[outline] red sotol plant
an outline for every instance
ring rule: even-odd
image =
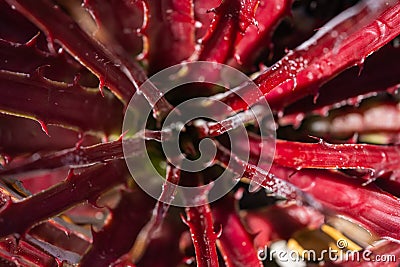
[[[285,246],[300,252],[304,249],[320,250],[344,242],[342,249],[371,251],[369,258],[336,260],[307,258],[302,264],[333,266],[397,266],[400,253],[400,147],[399,68],[400,1],[388,0],[350,1],[304,0],[0,0],[0,266],[275,266],[280,262],[276,257],[268,258],[265,248],[286,240]],[[136,185],[126,168],[121,141],[124,110],[135,92],[141,93],[151,102],[158,89],[141,91],[140,86],[148,77],[169,66],[189,61],[209,61],[227,64],[249,75],[259,87],[262,95],[242,87],[223,93],[223,89],[207,84],[195,84],[179,87],[156,103],[146,131],[139,138],[146,138],[148,151],[160,172],[173,184],[197,185],[212,182],[231,157],[245,169],[242,179],[231,192],[216,202],[195,207],[179,208],[151,198]],[[198,141],[205,136],[220,142],[213,166],[197,173],[184,172],[166,161],[160,146],[160,123],[173,106],[197,96],[212,96],[240,114],[265,96],[274,114],[277,137],[274,161],[267,173],[263,168],[263,161],[268,155],[259,154],[264,141],[259,135],[259,125],[248,122],[247,127],[250,143],[250,159],[246,162],[232,154],[225,140],[226,125],[234,126],[232,114],[222,114],[224,121],[207,123],[207,127],[188,124],[188,133],[182,135],[182,150],[191,158],[198,154]],[[174,189],[164,185],[163,197],[173,197]],[[389,260],[378,263],[378,256],[395,255]],[[246,97],[247,103],[237,96],[238,91]],[[258,186],[247,186],[252,179]]]

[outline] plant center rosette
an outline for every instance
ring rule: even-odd
[[[338,1],[302,0],[72,0],[0,0],[0,266],[229,266],[382,266],[399,266],[400,193],[400,148],[399,67],[400,1],[391,0],[342,0]]]

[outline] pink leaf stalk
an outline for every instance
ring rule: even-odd
[[[145,24],[145,6],[143,1],[120,1],[114,0],[106,2],[97,0],[85,0],[83,3],[84,7],[88,9],[95,19],[98,29],[96,36],[99,40],[111,45],[116,46],[115,49],[120,49],[133,54],[140,54],[143,48],[143,41],[141,37],[141,31]]]
[[[114,119],[122,114],[122,105],[110,96],[103,97],[96,91],[85,89],[77,85],[53,82],[42,77],[40,70],[32,75],[15,73],[6,71],[0,71],[0,110],[3,112],[20,116],[29,117],[41,122],[42,126],[49,124],[62,125],[73,127],[77,130],[84,132],[89,131],[96,131],[109,134],[113,132],[118,131],[122,124],[120,120]],[[75,112],[66,110],[66,107],[72,108]],[[87,116],[81,117],[83,111]]]
[[[48,255],[39,249],[33,246],[25,241],[18,241],[12,237],[8,237],[0,242],[0,247],[2,250],[0,253],[0,263],[4,266],[13,266],[10,264],[18,264],[24,266],[34,265],[51,266],[57,266],[57,262],[49,255]]]
[[[196,258],[197,266],[204,267],[219,266],[217,254],[216,249],[216,241],[219,234],[214,231],[212,214],[210,208],[209,204],[205,204],[200,206],[194,207],[190,207],[186,208],[186,218],[182,217],[185,223],[189,226],[192,238],[196,253]]]
[[[194,17],[196,21],[195,24],[195,35],[196,41],[198,41],[205,36],[212,22],[215,15],[215,13],[211,11],[220,5],[222,1],[220,0],[209,0],[205,1],[199,0],[194,0]]]
[[[230,267],[249,266],[263,266],[261,262],[257,257],[256,252],[253,246],[253,238],[244,227],[236,211],[234,199],[231,197],[224,197],[216,202],[212,207],[213,209],[214,225],[222,228],[221,233],[217,241],[217,244],[223,256],[226,266]]]
[[[373,54],[372,54],[364,64],[361,73],[359,67],[355,66],[345,71],[329,82],[321,86],[316,99],[312,95],[302,99],[293,104],[288,106],[284,111],[285,115],[309,112],[314,112],[318,114],[326,114],[327,109],[337,108],[342,106],[349,105],[353,106],[358,104],[364,99],[393,87],[399,84],[399,70],[392,67],[400,57],[400,49],[394,47],[389,43]]]
[[[195,22],[193,16],[193,0],[170,0],[162,2],[155,0],[148,1],[149,15],[152,18],[144,31],[146,35],[149,49],[147,56],[149,61],[149,69],[150,73],[155,73],[164,68],[171,66],[188,59],[195,50],[195,38],[194,34],[195,28]],[[158,46],[160,42],[164,43],[162,47]]]
[[[228,165],[230,157],[233,157],[233,164],[229,167],[232,172],[237,175],[246,177],[252,180],[257,186],[261,186],[272,192],[272,194],[292,200],[293,199],[301,200],[299,201],[305,200],[303,195],[296,187],[289,183],[280,179],[272,174],[267,172],[263,169],[251,163],[248,163],[241,159],[236,155],[230,153],[227,149],[220,145],[219,145],[217,154],[215,160],[216,163],[221,165],[222,167],[226,168],[230,165]]]
[[[5,153],[11,156],[27,153],[38,152],[38,151],[45,152],[57,150],[61,150],[75,146],[76,143],[80,142],[82,146],[86,146],[96,144],[101,140],[98,137],[90,135],[82,135],[78,132],[68,129],[51,125],[48,126],[48,133],[51,137],[51,138],[42,130],[40,125],[36,121],[1,114],[0,117],[0,130],[1,132],[0,141],[2,145],[0,149],[1,153]],[[20,131],[20,127],[24,127],[25,131]],[[30,139],[29,143],[25,142]]]
[[[130,256],[137,261],[142,257],[145,250],[149,244],[154,238],[160,230],[169,209],[170,205],[173,200],[175,196],[176,191],[176,187],[179,183],[180,177],[180,169],[176,168],[169,164],[167,167],[166,181],[163,185],[162,192],[152,212],[152,216],[149,222],[143,227],[138,236],[135,245],[130,252]]]
[[[23,234],[32,226],[36,223],[47,219],[54,216],[71,207],[86,200],[95,202],[99,195],[106,190],[109,189],[125,180],[124,172],[121,168],[120,162],[115,162],[104,166],[100,166],[79,174],[73,174],[62,183],[56,186],[37,194],[17,202],[9,200],[1,207],[0,213],[1,219],[0,236],[3,237],[13,233],[18,233]],[[29,212],[32,216],[23,218],[16,223],[12,218],[18,214],[23,214]]]
[[[42,0],[38,2],[32,3],[28,1],[17,1],[11,0],[7,3],[16,7],[21,13],[25,15],[37,25],[45,32],[50,43],[58,42],[72,55],[82,64],[94,73],[100,80],[100,90],[104,84],[108,87],[119,97],[127,103],[133,94],[138,87],[136,82],[128,78],[124,73],[120,66],[121,62],[112,55],[99,43],[92,39],[69,17],[57,6],[46,0]]]
[[[273,30],[284,16],[289,14],[292,3],[292,0],[281,0],[273,1],[261,0],[255,14],[255,19],[257,23],[256,27],[248,27],[242,37],[237,37],[234,57],[238,64],[248,69],[254,63],[262,49],[264,49],[271,45],[271,41]]]
[[[276,145],[276,152],[274,158],[274,163],[296,169],[310,168],[317,169],[369,169],[374,171],[387,170],[394,170],[399,168],[398,156],[400,152],[398,145],[388,146],[381,146],[365,144],[330,144],[325,142],[321,139],[318,143],[309,143],[293,142],[282,140],[277,140]],[[261,161],[264,155],[260,155],[261,147],[267,147],[271,144],[262,141],[259,137],[252,136],[250,139],[250,147],[252,156],[256,158],[258,154]]]
[[[210,27],[206,35],[202,41],[202,47],[198,54],[198,60],[213,61],[223,63],[233,56],[234,50],[234,44],[237,38],[240,39],[246,30],[251,25],[256,25],[257,23],[255,19],[255,12],[259,4],[259,0],[225,0],[218,7],[213,10],[216,14]]]
[[[60,7],[45,0],[33,4],[28,1],[17,1],[11,0],[7,3],[14,6],[45,32],[50,43],[57,41],[72,55],[82,64],[95,74],[100,80],[99,88],[102,90],[103,86],[106,86],[127,105],[133,95],[139,88],[140,84],[146,80],[146,75],[138,64],[126,58],[126,55],[113,50],[109,51],[101,44],[88,36],[73,20],[60,10]],[[171,108],[168,102],[162,97],[158,104],[154,99],[159,96],[159,92],[157,88],[153,87],[146,87],[143,93],[152,106],[157,104],[155,111],[155,116],[161,116]]]
[[[248,103],[255,103],[264,95],[273,110],[281,110],[287,105],[309,94],[315,94],[319,86],[349,67],[362,64],[365,58],[400,34],[399,28],[395,26],[400,20],[399,12],[400,6],[395,0],[386,6],[386,1],[379,1],[373,6],[363,2],[345,11],[337,17],[329,22],[312,37],[287,55],[255,79],[255,83],[259,86],[262,94],[252,92],[245,86],[235,89],[245,98]],[[218,99],[227,104],[235,111],[248,109],[247,104],[234,92],[222,94]]]
[[[324,170],[301,170],[293,173],[293,169],[284,168],[276,165],[272,167],[271,172],[281,178],[291,182],[305,192],[313,196],[313,198],[329,209],[336,212],[347,216],[383,237],[393,238],[399,240],[400,236],[396,230],[400,225],[399,199],[380,190],[372,184],[363,187],[363,180],[355,180],[336,172],[332,172]]]
[[[77,63],[72,57],[63,51],[58,52],[54,54],[41,50],[37,46],[38,39],[40,36],[36,35],[27,44],[15,43],[0,39],[0,69],[9,71],[29,74],[33,74],[37,69],[41,68],[43,76],[51,80],[71,84],[75,82],[79,82],[79,84],[89,87],[96,85],[95,76],[94,76],[82,66]]]
[[[81,266],[91,266],[101,264],[107,266],[117,261],[122,256],[129,251],[133,244],[133,241],[139,233],[140,229],[144,226],[150,215],[151,206],[153,203],[149,197],[142,192],[133,191],[131,192],[123,191],[121,194],[121,198],[116,207],[110,210],[110,215],[111,217],[107,224],[99,231],[93,231],[93,244],[83,258],[81,262]],[[139,201],[143,205],[137,205]],[[118,242],[118,246],[114,245]]]

